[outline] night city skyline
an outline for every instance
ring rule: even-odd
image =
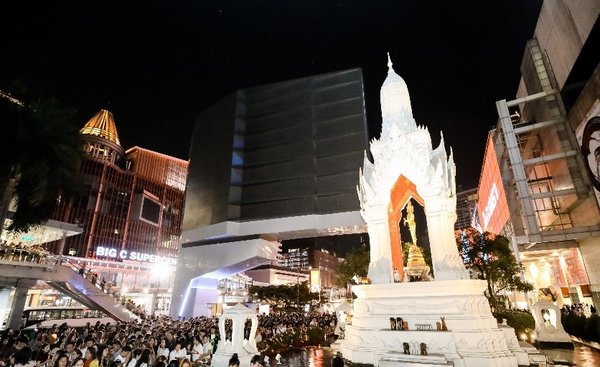
[[[467,2],[406,2],[372,1],[367,3],[351,2],[254,2],[226,2],[186,3],[93,3],[15,5],[24,8],[3,16],[9,36],[0,41],[4,55],[1,62],[0,89],[4,89],[15,79],[22,81],[34,95],[59,98],[62,104],[76,109],[81,126],[101,108],[109,109],[114,114],[122,145],[127,148],[135,145],[188,160],[189,140],[196,114],[238,89],[357,67],[363,68],[370,138],[378,137],[380,128],[379,89],[387,73],[386,52],[390,51],[396,72],[408,82],[416,123],[428,125],[436,145],[442,129],[447,146],[453,147],[457,164],[457,181],[464,189],[477,186],[485,144],[486,133],[496,122],[495,100],[515,97],[519,79],[519,67],[526,41],[532,36],[542,2],[493,1],[478,9]]]

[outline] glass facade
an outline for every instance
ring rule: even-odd
[[[81,131],[84,139],[84,150],[86,154],[81,166],[81,189],[78,195],[68,199],[60,197],[53,219],[77,225],[83,230],[82,234],[67,238],[62,248],[59,240],[45,245],[50,252],[66,255],[81,265],[85,264],[87,270],[98,274],[98,279],[105,279],[108,286],[120,288],[122,293],[151,313],[167,313],[170,307],[170,299],[182,225],[186,178],[188,162],[143,148],[134,147],[124,151],[119,144],[118,136],[111,112],[103,110],[91,119]]]

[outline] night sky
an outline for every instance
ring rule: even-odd
[[[0,39],[0,89],[6,89],[10,82],[18,78],[35,95],[57,98],[65,105],[75,108],[82,125],[102,107],[114,113],[122,144],[126,148],[136,145],[186,159],[195,115],[237,89],[355,67],[363,68],[370,138],[380,134],[379,88],[386,75],[386,52],[390,50],[395,70],[407,81],[417,122],[428,125],[436,145],[442,128],[447,144],[454,148],[458,182],[464,189],[477,186],[487,132],[496,122],[495,100],[513,98],[518,85],[520,62],[526,41],[532,37],[542,0],[469,1],[377,0],[351,1],[302,0],[296,1],[164,1],[145,1],[11,2],[11,9],[4,7],[0,15],[3,33]]]

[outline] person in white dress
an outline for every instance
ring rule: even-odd
[[[195,336],[193,341],[193,345],[190,352],[191,354],[191,359],[193,363],[199,359],[200,359],[200,355],[204,354],[203,346],[199,337]]]
[[[169,353],[169,362],[178,359],[186,358],[187,354],[186,348],[182,348],[181,342],[178,341],[175,345],[175,349]]]
[[[167,359],[169,359],[170,350],[169,349],[167,346],[167,340],[163,338],[164,339],[161,339],[159,347],[157,349],[157,357],[162,355],[163,356]]]

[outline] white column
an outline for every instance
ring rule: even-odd
[[[8,287],[4,287],[6,288],[0,288],[0,328],[2,327],[1,323],[3,322],[9,309],[10,305],[9,300],[10,302],[10,294],[12,289]]]
[[[15,330],[19,330],[22,325],[21,325],[23,313],[27,299],[27,294],[30,288],[33,286],[34,282],[29,281],[24,283],[21,279],[18,284],[14,295],[10,314],[9,318],[7,322],[7,327],[11,328]]]
[[[453,213],[449,212],[447,203],[445,201],[449,199],[438,196],[424,198],[429,239],[435,280],[446,280],[469,279],[468,273],[459,255],[454,235],[453,220]]]
[[[369,214],[362,214],[367,225],[370,242],[370,260],[368,273],[368,277],[373,284],[384,284],[393,282],[393,277],[391,243],[390,239],[388,218],[386,205],[377,203],[364,211]]]

